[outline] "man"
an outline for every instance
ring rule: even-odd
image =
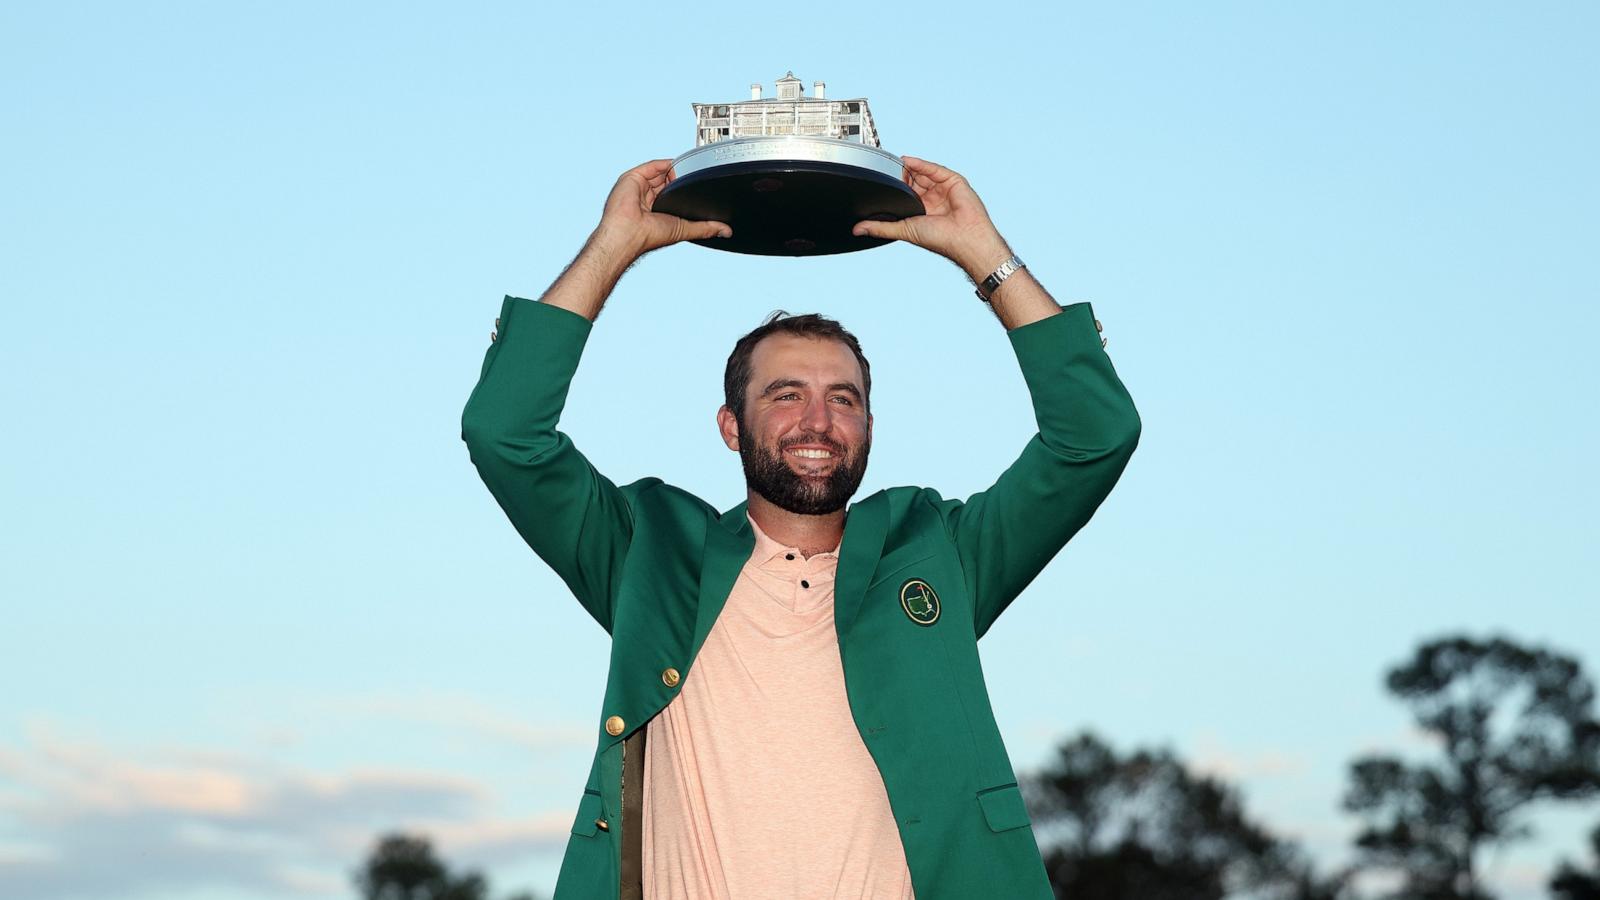
[[[1105,355],[1088,305],[1060,307],[1015,259],[966,180],[942,166],[905,156],[906,176],[928,213],[899,222],[861,222],[854,233],[907,241],[952,259],[977,283],[1008,333],[1033,400],[1039,431],[992,488],[961,502],[922,488],[893,488],[846,507],[863,474],[871,444],[870,369],[852,335],[818,315],[773,319],[739,342],[729,361],[717,426],[744,465],[748,501],[725,513],[652,477],[619,488],[592,469],[556,425],[590,326],[621,275],[640,255],[678,241],[731,235],[725,223],[687,221],[650,210],[670,176],[670,160],[647,162],[619,178],[584,249],[537,303],[508,297],[462,424],[473,462],[516,528],[613,638],[597,748],[556,886],[556,900],[645,897],[654,900],[1047,898],[1052,896],[983,682],[975,641],[1096,510],[1119,477],[1138,440],[1139,417]],[[958,450],[963,435],[942,436]]]

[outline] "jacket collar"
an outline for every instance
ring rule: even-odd
[[[881,491],[850,507],[840,550],[840,559],[835,581],[835,624],[841,645],[859,610],[870,577],[876,570],[887,534],[888,517],[887,496]]]
[[[723,514],[718,521],[707,528],[706,541],[703,553],[694,632],[690,652],[690,660],[696,659],[740,572],[754,548],[755,536],[746,514],[747,503],[741,503]]]

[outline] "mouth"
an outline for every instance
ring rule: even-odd
[[[814,443],[790,445],[782,450],[784,457],[790,461],[792,469],[802,476],[826,477],[842,461],[843,450]]]

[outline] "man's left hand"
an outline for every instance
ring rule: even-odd
[[[927,213],[893,222],[867,220],[855,224],[852,234],[904,241],[940,254],[960,266],[975,280],[985,277],[1013,254],[993,224],[982,201],[963,176],[943,166],[913,156],[904,156],[905,180],[922,201]]]

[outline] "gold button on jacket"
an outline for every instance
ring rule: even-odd
[[[661,677],[664,684],[669,687],[675,687],[679,684],[681,677],[677,669],[669,667],[662,672]]]
[[[621,735],[625,729],[625,723],[621,717],[613,715],[607,718],[605,724],[605,728],[608,733],[613,736]]]

